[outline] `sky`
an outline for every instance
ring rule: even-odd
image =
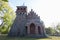
[[[40,16],[41,20],[43,20],[44,23],[46,27],[51,26],[53,23],[53,25],[58,23],[59,21],[60,23],[60,0],[9,0],[9,4],[14,11],[16,10],[16,6],[22,6],[24,2],[25,7],[26,5],[28,9],[28,13],[32,8],[36,13],[37,14]]]

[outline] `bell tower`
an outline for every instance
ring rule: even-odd
[[[27,19],[26,20],[27,16],[27,6],[17,6],[16,13],[16,17],[14,22],[10,31],[9,36],[21,36],[25,35],[25,27]]]
[[[18,28],[17,29],[18,31],[18,29],[19,28],[20,31],[19,30],[20,33],[21,34],[16,34],[21,36],[24,35],[25,30],[25,26],[27,19],[26,20],[27,16],[27,6],[17,6],[16,13],[16,17],[17,23],[16,21],[17,25],[18,25],[20,26],[17,26]]]
[[[27,14],[27,6],[17,6],[17,8],[16,13],[19,14]]]

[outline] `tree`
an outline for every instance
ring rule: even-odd
[[[54,35],[55,31],[56,32],[52,27],[47,27],[49,28],[45,28],[47,34],[50,35]]]
[[[56,28],[60,34],[60,23],[58,23],[56,27]]]
[[[7,2],[9,1],[7,0],[1,0]]]
[[[0,26],[0,32],[3,33],[8,33],[11,26],[15,17],[15,14],[11,8],[8,4],[8,2],[5,2],[9,0],[0,0],[0,19],[3,19],[3,22]]]

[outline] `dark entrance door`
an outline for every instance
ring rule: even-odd
[[[32,23],[30,26],[30,34],[35,34],[35,25]]]

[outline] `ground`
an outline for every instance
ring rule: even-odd
[[[60,40],[60,37],[56,36],[51,36],[48,38],[31,38],[21,37],[23,38],[17,37],[7,37],[3,35],[2,37],[0,34],[0,40]]]

